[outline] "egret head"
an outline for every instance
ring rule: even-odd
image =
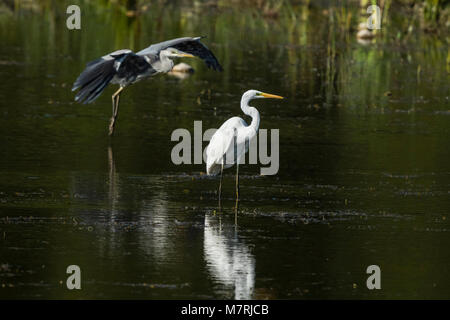
[[[178,58],[185,57],[194,58],[194,55],[183,52],[174,48],[168,48],[166,49],[161,51],[161,53],[164,53],[167,57],[172,58]]]
[[[260,98],[268,98],[281,99],[285,99],[281,96],[266,93],[256,90],[248,90],[243,94],[243,98],[245,97],[249,99],[250,100]]]

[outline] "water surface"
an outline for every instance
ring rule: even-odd
[[[449,298],[450,232],[450,123],[448,45],[439,35],[419,32],[398,40],[403,24],[392,22],[372,44],[359,44],[353,31],[344,37],[325,7],[294,7],[295,19],[285,11],[276,19],[263,17],[250,8],[179,7],[155,6],[138,18],[128,18],[112,6],[82,3],[82,30],[70,31],[65,28],[65,6],[0,14],[0,250],[0,298],[60,298],[191,299],[218,298],[235,299]],[[241,165],[241,204],[236,224],[234,213],[234,169],[224,171],[224,213],[217,213],[217,179],[206,177],[204,165],[174,165],[171,161],[171,131],[181,127],[193,132],[194,121],[203,120],[203,129],[216,128],[231,116],[240,115],[239,102],[242,93],[251,88],[285,96],[285,101],[254,101],[261,114],[261,129],[280,129],[280,169],[276,176],[259,176],[260,165]],[[123,47],[138,50],[151,43],[179,36],[207,34],[205,41],[225,68],[223,73],[212,72],[200,60],[188,61],[197,71],[185,80],[164,75],[132,86],[124,91],[115,136],[110,140],[107,133],[114,87],[109,87],[93,105],[74,104],[71,85],[89,60]],[[65,286],[67,265],[78,264],[82,271],[82,291],[68,291]],[[382,291],[366,289],[366,266],[378,264],[382,272]]]

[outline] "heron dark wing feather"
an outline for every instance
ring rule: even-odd
[[[86,97],[92,93],[92,89],[93,90],[98,87],[98,86],[103,80],[103,76],[101,75],[96,76],[98,77],[93,78],[90,82],[83,86],[82,90],[79,91],[75,97],[75,101],[83,101]]]
[[[87,63],[86,66],[86,68],[94,65],[102,61],[104,61],[104,59],[103,58],[100,58],[96,59]]]
[[[110,80],[112,79],[113,75],[108,78],[109,79],[104,79],[96,88],[85,101],[84,103],[87,104],[92,102],[96,100],[109,83]]]
[[[193,40],[189,41],[180,42],[171,46],[171,47],[186,53],[188,53],[198,57],[205,61],[205,62],[208,67],[218,71],[222,71],[223,69],[214,55],[207,47],[198,40]]]
[[[98,97],[114,76],[116,74],[116,70],[114,68],[114,59],[107,60],[103,59],[98,59],[98,61],[94,63],[94,61],[86,68],[76,80],[72,89],[73,91],[80,88],[80,90],[75,97],[75,100],[81,102],[85,103],[89,103],[93,101]]]
[[[87,85],[95,79],[98,75],[102,74],[106,74],[115,73],[114,64],[114,59],[107,60],[103,59],[97,59],[99,60],[92,61],[80,75],[76,80],[73,86],[72,91]]]
[[[149,72],[151,68],[150,64],[146,60],[143,56],[140,56],[133,53],[129,53],[124,55],[118,56],[112,56],[120,62],[119,68],[117,70],[117,77],[122,79],[123,78],[125,82],[130,83],[134,81],[138,76]]]
[[[108,84],[114,75],[99,75],[97,78],[88,85],[84,87],[79,92],[76,96],[74,100],[82,102],[86,104],[93,102],[101,93]]]

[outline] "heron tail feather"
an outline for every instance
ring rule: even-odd
[[[73,86],[72,91],[80,89],[75,97],[75,101],[86,104],[92,102],[97,99],[115,75],[114,62],[113,58],[110,60],[98,59],[87,64],[86,68],[80,75],[75,82]]]

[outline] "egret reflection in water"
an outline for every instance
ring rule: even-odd
[[[240,240],[236,229],[237,225],[226,223],[222,224],[222,219],[219,217],[215,217],[210,214],[205,214],[204,239],[204,257],[211,277],[222,285],[221,291],[225,288],[234,291],[233,299],[252,299],[255,285],[255,259],[248,246]]]

